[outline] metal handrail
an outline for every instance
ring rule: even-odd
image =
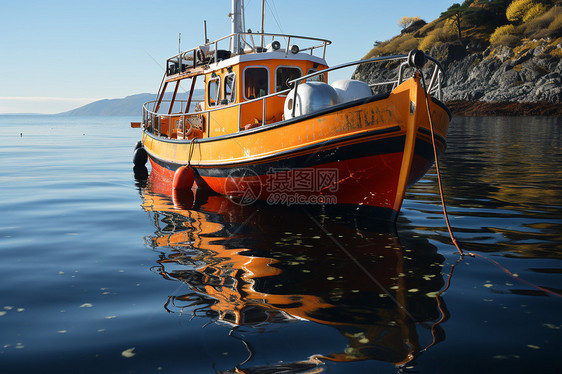
[[[151,117],[153,123],[157,122],[160,123],[161,119],[164,118],[181,117],[185,125],[185,118],[195,116],[207,115],[207,122],[210,123],[211,113],[228,108],[235,107],[239,107],[238,125],[240,128],[240,114],[242,105],[246,105],[255,102],[262,101],[262,125],[265,125],[266,119],[265,112],[266,114],[266,103],[267,99],[277,96],[288,94],[290,88],[285,90],[270,94],[254,99],[245,101],[241,103],[237,103],[225,105],[220,105],[217,107],[210,109],[187,113],[179,112],[167,114],[165,113],[158,113],[148,109],[149,106],[158,101],[156,100],[150,101],[143,104],[143,124],[148,124],[148,117]],[[192,102],[204,102],[204,100],[192,100]],[[172,100],[166,100],[162,102],[169,102]],[[158,121],[154,119],[158,117]],[[182,101],[186,100],[179,100]]]
[[[388,61],[393,61],[406,60],[399,65],[398,79],[393,81],[383,82],[377,83],[376,85],[394,84],[392,86],[397,86],[401,84],[404,67],[409,66],[409,61],[410,55],[394,55],[390,56],[377,57],[363,60],[358,60],[338,65],[299,77],[288,82],[289,86],[294,86],[294,96],[293,101],[296,102],[298,84],[305,80],[321,74],[353,66],[357,66],[363,64]],[[434,78],[437,77],[438,91],[438,99],[441,100],[441,80],[442,76],[438,73],[442,73],[444,77],[444,71],[440,63],[433,58],[424,54],[425,58],[435,64],[434,72],[430,84],[427,89],[428,94],[433,90]],[[292,110],[292,115],[295,115],[296,106],[294,104]]]
[[[176,59],[180,64],[181,68],[181,61],[188,61],[192,59],[191,55],[196,52],[202,47],[209,47],[213,46],[215,47],[213,52],[215,56],[215,63],[218,59],[217,53],[218,49],[218,43],[224,40],[233,38],[234,37],[242,37],[249,36],[253,39],[254,35],[262,37],[271,37],[273,41],[275,37],[283,38],[287,38],[287,50],[288,52],[290,41],[291,39],[304,40],[318,42],[322,42],[318,45],[316,45],[302,49],[301,52],[310,50],[312,54],[315,49],[323,48],[322,58],[325,59],[326,47],[331,44],[330,40],[305,36],[287,34],[269,33],[259,33],[245,32],[243,33],[233,33],[210,42],[205,43],[188,50],[179,52],[179,53],[169,58],[168,61]],[[245,44],[251,47],[254,52],[257,50],[255,45],[249,43],[245,40],[243,40]]]
[[[286,94],[291,90],[286,88],[286,90],[280,91],[253,99],[245,101],[241,103],[236,103],[224,105],[219,105],[214,108],[195,112],[183,113],[173,113],[169,114],[163,113],[158,113],[151,110],[147,108],[148,105],[157,102],[157,100],[150,101],[143,104],[143,110],[147,111],[148,113],[157,115],[163,117],[176,117],[180,115],[187,115],[185,116],[193,115],[197,115],[224,109],[227,108],[244,105],[259,101],[265,100],[272,97],[279,96]],[[204,102],[204,100],[197,100],[193,99],[192,102]],[[164,100],[161,102],[168,102],[171,100]],[[186,100],[181,100],[182,101]]]
[[[314,72],[292,80],[287,83],[291,86],[296,86],[302,81],[318,75],[349,67],[368,63],[381,62],[395,60],[407,60],[409,55],[394,55],[392,56],[386,56],[378,57],[362,60],[358,60],[338,65],[325,69]],[[406,61],[400,65],[398,80],[378,83],[377,85],[391,84],[392,83],[398,82],[398,84],[402,83],[402,70],[404,66],[407,66],[408,62]],[[432,62],[436,65],[434,75],[439,71],[444,75],[444,70],[439,62],[430,56],[425,55],[426,59]],[[427,90],[430,91],[433,89],[434,80],[433,77]]]
[[[285,90],[273,93],[254,99],[242,102],[218,106],[210,109],[194,112],[182,113],[174,113],[168,114],[155,112],[149,109],[150,104],[156,102],[156,100],[147,102],[143,106],[143,123],[147,124],[148,117],[154,118],[179,117],[183,118],[196,115],[206,115],[209,124],[213,112],[233,107],[239,107],[238,126],[240,129],[241,107],[255,102],[262,101],[263,105],[262,110],[262,124],[265,124],[266,103],[269,98],[288,94],[292,89]],[[378,63],[388,61],[396,61],[405,60],[399,65],[398,79],[384,82],[379,82],[368,85],[371,87],[392,84],[394,87],[402,83],[403,70],[408,64],[408,55],[395,55],[391,56],[384,56],[350,62],[338,65],[311,73],[292,80],[287,83],[294,88],[294,95],[296,96],[299,84],[306,80],[325,73],[353,66],[371,63]],[[436,91],[438,100],[442,98],[442,84],[445,74],[443,69],[440,63],[432,57],[425,55],[426,59],[435,65],[427,91],[429,93]],[[205,100],[192,100],[192,102],[202,102]],[[264,34],[267,35],[280,35],[278,34]],[[293,116],[294,114],[295,106],[293,106]],[[183,99],[178,102],[185,102]],[[168,102],[168,99],[163,102]]]

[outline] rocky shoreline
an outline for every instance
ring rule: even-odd
[[[455,100],[446,102],[446,104],[454,116],[562,116],[562,104],[558,103],[545,102],[531,103],[503,102],[493,102],[471,101]]]
[[[511,48],[505,46],[489,47],[479,52],[480,45],[469,48],[458,42],[444,43],[434,46],[428,54],[441,62],[446,72],[443,93],[443,100],[449,107],[454,115],[472,116],[493,115],[519,116],[523,115],[534,116],[562,116],[562,43],[557,44],[549,38],[528,41],[517,47]],[[375,64],[358,66],[352,77],[370,83],[392,80],[395,73]],[[426,76],[431,71],[425,71]]]

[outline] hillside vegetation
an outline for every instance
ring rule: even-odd
[[[467,52],[480,52],[489,47],[505,46],[514,49],[515,54],[520,51],[515,48],[536,48],[531,43],[536,43],[537,38],[546,41],[543,53],[562,58],[562,0],[467,0],[460,4],[454,4],[441,14],[439,18],[429,23],[419,19],[419,17],[404,17],[397,22],[403,29],[401,34],[389,40],[382,42],[375,42],[375,47],[363,58],[406,53],[416,48],[431,54],[433,47],[439,47],[444,44],[457,44],[465,48]]]
[[[403,17],[398,23],[403,29],[401,34],[385,42],[375,42],[375,46],[364,58],[405,53],[416,48],[439,60],[445,71],[442,89],[442,100],[457,114],[499,114],[562,115],[562,0],[467,0],[460,4],[454,4],[441,14],[439,18],[429,23],[416,17]],[[352,79],[362,80],[371,84],[388,81],[394,79],[392,66],[382,66],[378,64],[365,64],[358,67],[352,75]],[[430,69],[426,69],[425,74],[431,74]]]

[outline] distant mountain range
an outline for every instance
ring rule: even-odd
[[[142,105],[147,102],[156,100],[156,94],[146,93],[142,93],[118,99],[103,99],[66,112],[60,113],[57,115],[70,116],[142,116]],[[202,99],[204,96],[204,90],[199,89],[194,91],[193,99]],[[171,100],[172,94],[171,92],[165,94],[164,100]],[[179,95],[178,93],[178,99],[186,100],[185,94]],[[167,105],[163,104],[161,110],[166,110]]]

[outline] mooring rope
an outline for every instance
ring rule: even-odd
[[[465,254],[458,244],[452,230],[449,220],[445,202],[444,197],[443,189],[441,181],[440,171],[436,146],[433,122],[430,108],[429,99],[429,94],[426,87],[425,80],[421,71],[419,71],[422,82],[425,95],[425,99],[426,105],[429,121],[432,143],[436,170],[439,190],[443,212],[449,234],[452,241],[461,256],[464,257]]]
[[[198,138],[194,137],[191,142],[190,145],[188,157],[188,160],[187,167],[191,167],[191,165],[190,165],[194,150],[194,146],[195,140]]]
[[[425,99],[429,122],[436,169],[437,179],[443,212],[449,234],[452,242],[458,251],[461,257],[465,256],[465,252],[460,247],[456,240],[451,227],[445,203],[440,171],[435,140],[433,121],[430,108],[429,100],[430,100],[423,74],[420,69],[419,71],[425,95]],[[473,257],[478,257],[483,259],[502,270],[505,273],[511,277],[536,289],[557,297],[562,297],[562,294],[547,289],[534,284],[521,278],[497,262],[483,255],[476,253],[468,252],[466,255]],[[449,286],[439,293],[439,295],[445,291]]]

